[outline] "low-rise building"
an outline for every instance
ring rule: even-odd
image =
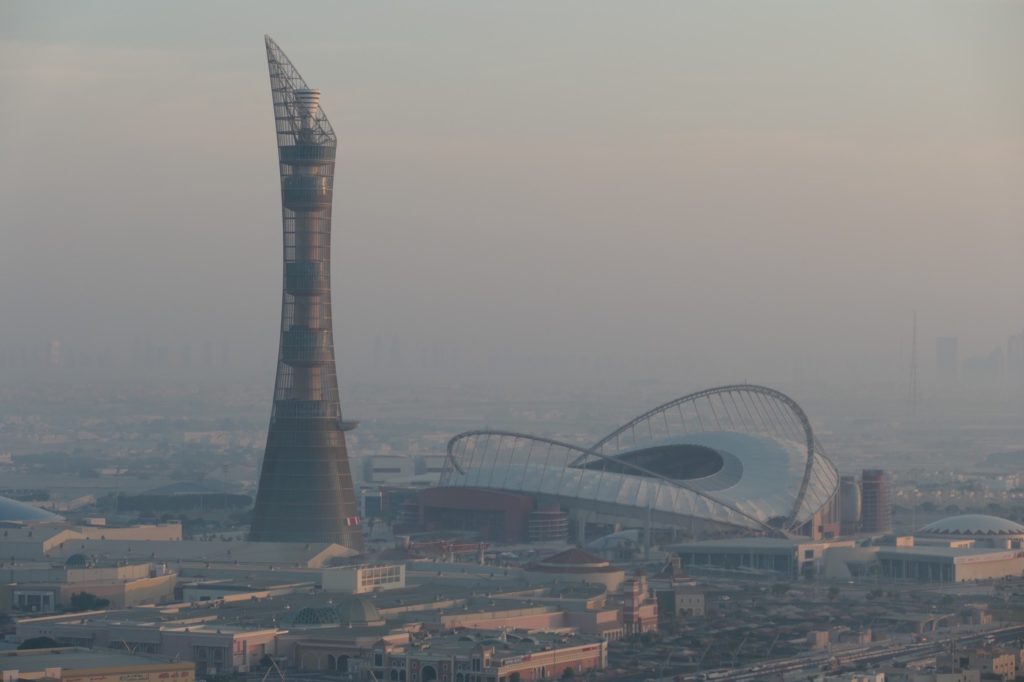
[[[181,540],[179,524],[114,528],[101,526],[71,527],[52,525],[2,529],[0,533],[4,561],[20,562],[66,560],[75,555],[87,556],[95,563],[134,562],[167,563],[175,572],[184,567],[216,568],[219,564],[237,573],[242,568],[250,570],[322,569],[337,561],[345,560],[357,555],[355,550],[333,543],[308,543]]]
[[[646,577],[643,573],[639,573],[623,582],[621,594],[622,608],[622,622],[625,634],[630,635],[636,635],[655,630],[658,626],[658,609],[657,602],[651,598]]]
[[[406,586],[406,567],[402,562],[392,564],[367,564],[327,568],[322,571],[322,585],[324,590],[331,593],[358,594],[387,590],[401,589]]]
[[[301,592],[307,593],[315,589],[315,582],[283,582],[279,580],[273,580],[274,574],[245,575],[243,580],[214,579],[210,580],[197,580],[179,583],[175,590],[178,601],[188,603],[208,602],[212,601],[220,603],[248,602]]]
[[[410,633],[420,630],[417,622],[404,627],[389,625],[374,604],[365,597],[344,600],[340,605],[316,608],[308,607],[290,614],[283,621],[288,630],[278,638],[278,651],[297,669],[310,672],[344,673],[359,676],[363,660],[373,647],[383,644],[394,645],[410,642]]]
[[[917,530],[914,534],[916,539],[928,541],[943,541],[966,540],[976,543],[976,546],[998,549],[1017,549],[1024,548],[1024,524],[994,516],[975,514],[965,514],[946,518],[929,524]]]
[[[1012,680],[1016,678],[1017,672],[1017,655],[1006,651],[981,649],[969,652],[966,656],[960,656],[960,668],[979,671],[988,679],[997,678],[1003,680]]]
[[[825,577],[842,580],[858,578],[871,574],[894,580],[920,582],[953,583],[1021,576],[1024,572],[1024,549],[996,549],[976,546],[973,541],[956,541],[920,543],[916,541],[901,545],[879,545],[864,547],[829,548],[825,553],[822,568]]]
[[[938,671],[916,670],[909,668],[889,668],[884,671],[886,682],[981,682],[981,673],[975,670],[953,671]]]
[[[377,483],[394,480],[406,480],[415,474],[415,461],[406,454],[379,453],[362,457],[362,480],[366,482],[373,482]]]
[[[833,548],[848,548],[856,546],[853,540],[825,541],[805,541],[787,538],[752,537],[692,542],[674,545],[671,549],[681,557],[683,568],[690,572],[739,571],[748,574],[764,573],[789,578],[796,578],[817,573],[827,552]]]
[[[189,662],[170,662],[140,655],[108,650],[95,650],[78,647],[0,652],[0,670],[3,680],[62,680],[66,682],[123,682],[127,680],[134,682],[195,682],[195,665]]]
[[[191,622],[162,622],[90,616],[52,616],[41,618],[18,620],[16,638],[20,641],[40,637],[47,637],[72,646],[101,649],[121,649],[127,652],[148,654],[184,661],[193,661],[197,674],[206,675],[246,672],[267,654],[276,655],[276,638],[280,631],[276,628],[258,628],[236,627],[214,622],[207,623],[198,618]]]
[[[1024,550],[997,550],[981,548],[963,548],[932,546],[917,546],[913,547],[881,547],[877,553],[882,576],[898,580],[910,580],[918,582],[959,582],[1019,576],[1024,575]]]
[[[607,642],[596,637],[495,632],[491,633],[456,633],[432,637],[428,640],[403,644],[380,644],[360,663],[365,675],[360,679],[396,682],[498,682],[502,680],[523,682],[583,675],[588,672],[603,670],[607,664]]]
[[[649,582],[651,591],[657,601],[659,618],[663,621],[681,617],[690,618],[697,618],[705,616],[705,599],[703,591],[696,587],[696,581],[683,573],[680,556],[672,556],[661,571],[650,578]]]
[[[60,564],[40,562],[8,564],[0,567],[0,577],[6,584],[0,585],[0,608],[32,613],[51,613],[63,607],[69,607],[75,594],[87,593],[109,602],[109,606],[116,608],[169,601],[173,597],[177,575],[160,564],[144,563],[101,566],[92,565],[80,555]]]
[[[127,526],[108,526],[104,519],[102,525],[98,519],[94,519],[92,524],[76,527],[74,531],[85,539],[96,540],[164,541],[181,541],[183,537],[182,526],[179,521],[157,524],[142,524]]]
[[[524,568],[530,580],[541,582],[583,582],[603,585],[610,592],[617,592],[625,580],[625,570],[611,566],[609,561],[578,548],[572,548],[529,564]]]

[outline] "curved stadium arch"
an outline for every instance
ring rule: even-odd
[[[805,532],[817,515],[832,506],[838,487],[838,473],[823,451],[802,408],[785,394],[764,386],[741,384],[707,389],[667,402],[627,422],[587,448],[551,439],[507,431],[470,431],[457,435],[448,442],[446,464],[439,484],[445,489],[465,488],[528,495],[542,505],[552,505],[608,519],[673,528],[694,528],[774,534]]]

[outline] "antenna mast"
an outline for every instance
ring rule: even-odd
[[[917,338],[917,314],[914,310],[912,320],[912,336],[910,354],[909,402],[912,416],[916,418],[918,410],[918,401],[919,397],[918,390]]]

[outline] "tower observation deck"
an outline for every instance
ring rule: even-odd
[[[271,418],[251,527],[250,540],[284,542],[333,542],[361,550],[362,537],[344,433],[355,425],[342,421],[334,351],[330,278],[330,253],[333,183],[337,138],[319,103],[320,91],[310,88],[270,36],[265,37],[278,144],[283,220],[283,291],[279,353]]]

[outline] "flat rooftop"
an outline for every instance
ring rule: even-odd
[[[236,578],[182,578],[179,585],[184,588],[202,589],[230,593],[264,592],[278,590],[312,590],[315,586],[315,582],[298,582],[283,580],[273,573],[257,573]]]
[[[351,597],[309,589],[266,598],[224,602],[219,600],[138,607],[81,614],[48,615],[22,619],[26,623],[45,623],[47,627],[58,628],[63,624],[107,628],[156,628],[173,631],[187,627],[194,630],[249,631],[280,628],[293,629],[306,628],[302,625],[290,625],[291,617],[306,608],[321,610],[332,606],[344,611],[344,605]],[[551,595],[544,587],[525,585],[509,585],[480,578],[476,584],[440,582],[362,595],[358,597],[372,604],[391,628],[418,621],[436,622],[439,615],[456,613],[477,614],[498,611],[543,612],[557,607],[556,598],[587,598],[601,595],[603,590],[585,586],[568,585],[558,586]]]
[[[1004,549],[972,547],[968,548],[956,548],[945,546],[928,545],[924,546],[901,547],[883,546],[879,548],[879,556],[889,558],[911,558],[917,556],[921,557],[950,559],[955,562],[964,563],[1010,559],[1020,555],[1020,550],[1008,550]]]
[[[341,604],[353,597],[331,594],[311,589],[262,599],[222,603],[218,600],[150,606],[140,606],[88,614],[68,614],[48,615],[23,619],[27,622],[38,621],[52,624],[89,622],[123,626],[158,626],[170,629],[187,626],[198,627],[202,622],[214,628],[232,626],[248,629],[262,629],[274,627],[289,615],[307,607],[317,608]],[[438,608],[451,608],[453,603],[462,604],[475,595],[482,597],[488,591],[498,598],[500,590],[498,585],[482,582],[478,588],[470,589],[461,585],[436,585],[432,584],[357,596],[370,602],[387,618],[395,618],[401,613],[411,611],[428,611]]]
[[[604,640],[600,636],[575,634],[505,632],[472,630],[453,634],[433,635],[429,641],[429,650],[434,653],[442,653],[451,655],[468,654],[478,643],[495,647],[494,657],[500,660],[542,651],[588,645],[600,645]],[[418,645],[414,643],[402,648],[415,651]]]
[[[819,543],[809,540],[800,540],[788,538],[752,537],[748,538],[738,538],[707,540],[673,544],[668,548],[672,551],[691,551],[696,550],[700,551],[729,550],[764,550],[794,551],[799,545],[818,544],[830,544],[828,543]]]
[[[105,668],[167,664],[169,660],[156,657],[133,654],[111,650],[96,650],[75,647],[65,648],[12,651],[0,651],[0,670],[16,670],[20,672],[44,672],[47,668],[80,669]]]
[[[233,565],[257,564],[282,568],[319,568],[312,565],[317,559],[336,556],[342,558],[356,555],[355,551],[333,543],[230,542],[185,540],[175,541],[155,540],[151,541],[135,540],[105,540],[73,539],[52,550],[49,556],[64,558],[76,553],[119,560],[145,560],[171,563],[194,562],[225,563]]]

